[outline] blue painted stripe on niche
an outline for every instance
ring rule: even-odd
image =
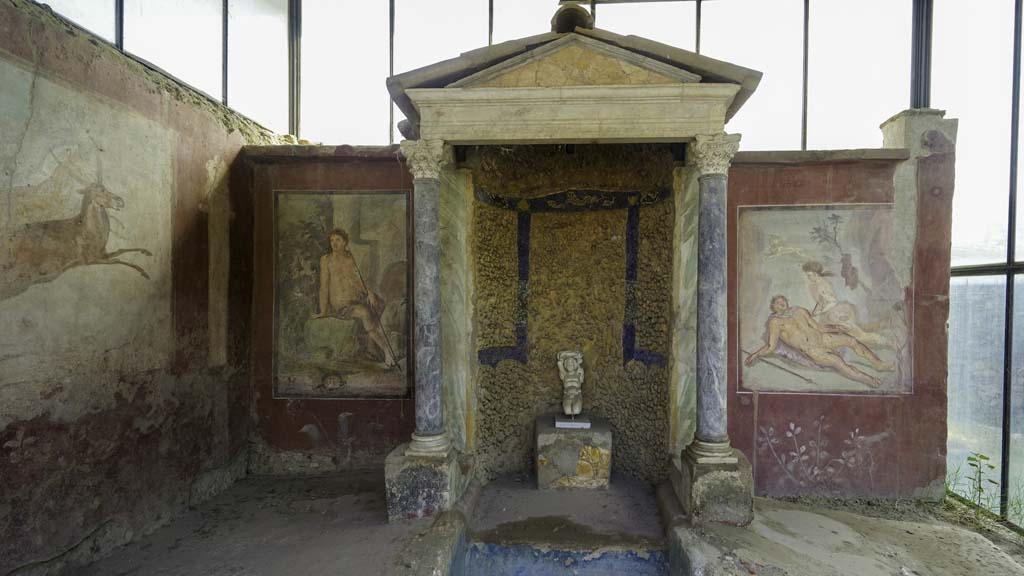
[[[482,365],[496,366],[502,359],[525,363],[529,360],[526,348],[528,330],[528,311],[532,212],[573,211],[592,209],[627,209],[625,263],[625,303],[622,338],[623,365],[634,360],[650,365],[664,366],[665,355],[655,352],[636,348],[636,336],[637,284],[639,261],[639,245],[640,205],[661,201],[670,195],[670,190],[664,189],[652,195],[611,193],[590,191],[562,193],[529,201],[517,211],[517,289],[514,317],[515,345],[486,348],[478,350],[478,360]],[[476,193],[477,199],[489,204],[511,209],[515,205],[511,199],[491,196],[479,188]],[[573,201],[584,197],[590,206],[582,206]]]
[[[627,210],[626,235],[625,304],[623,319],[622,345],[623,353],[623,366],[634,359],[645,364],[661,366],[665,364],[665,359],[662,354],[637,348],[636,341],[637,284],[639,257],[639,236],[640,212],[638,203],[632,202]]]
[[[515,345],[480,349],[478,353],[478,360],[481,364],[495,367],[501,360],[511,360],[526,364],[528,360],[526,349],[526,343],[528,331],[528,313],[531,223],[532,219],[530,212],[520,211],[517,215],[517,290],[514,317]]]
[[[639,225],[640,219],[639,206],[635,205],[630,205],[627,212],[626,233],[626,282],[635,282],[637,278],[638,261],[639,251]]]

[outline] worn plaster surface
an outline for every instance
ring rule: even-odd
[[[0,222],[0,505],[0,573],[44,574],[74,567],[154,529],[188,506],[214,495],[245,472],[248,390],[247,356],[239,353],[248,338],[229,294],[248,291],[223,269],[231,251],[229,166],[243,143],[269,143],[276,138],[249,121],[132,60],[36,4],[15,0],[0,4]]]
[[[485,478],[532,468],[533,420],[538,414],[557,410],[563,394],[555,361],[559,350],[582,350],[587,378],[583,391],[583,413],[606,417],[616,438],[611,468],[653,482],[666,477],[668,433],[668,370],[665,362],[624,361],[623,331],[626,314],[627,210],[591,210],[532,214],[528,246],[519,246],[520,217],[516,211],[505,210],[477,201],[474,205],[474,256],[477,350],[514,347],[508,358],[479,368],[476,443],[481,473]],[[597,190],[615,193],[650,192],[673,187],[673,156],[666,146],[576,146],[571,155],[561,146],[542,147],[483,147],[474,149],[466,164],[474,171],[474,186],[497,195],[522,199],[535,198],[569,190]],[[629,313],[635,319],[636,347],[668,358],[672,244],[674,208],[670,200],[639,206],[634,308]],[[518,264],[521,250],[529,250],[528,281],[520,288]],[[516,308],[521,293],[525,296],[525,307]],[[517,330],[523,330],[523,342],[517,342]]]

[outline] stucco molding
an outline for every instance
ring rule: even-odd
[[[738,150],[741,134],[727,134],[723,132],[709,135],[697,135],[690,148],[693,164],[702,176],[713,174],[727,175],[732,160]]]
[[[406,164],[415,179],[438,179],[443,168],[449,164],[451,153],[450,147],[442,140],[424,140],[403,140],[400,144],[401,153],[406,160]]]

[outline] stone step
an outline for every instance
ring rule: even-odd
[[[484,532],[469,535],[464,566],[466,576],[487,575],[521,575],[575,574],[587,576],[622,574],[659,576],[668,574],[668,557],[663,539],[620,533],[602,533],[560,516],[547,516],[506,523]]]

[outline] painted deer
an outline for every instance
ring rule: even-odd
[[[0,301],[24,292],[33,285],[52,281],[68,269],[79,266],[107,264],[128,266],[148,279],[148,273],[138,265],[118,259],[119,255],[135,252],[150,256],[151,252],[142,248],[129,248],[107,252],[106,246],[110,229],[108,210],[118,210],[124,207],[124,200],[104,187],[102,183],[102,164],[97,160],[97,180],[77,190],[83,197],[79,214],[68,218],[30,223],[6,235],[0,248]]]

